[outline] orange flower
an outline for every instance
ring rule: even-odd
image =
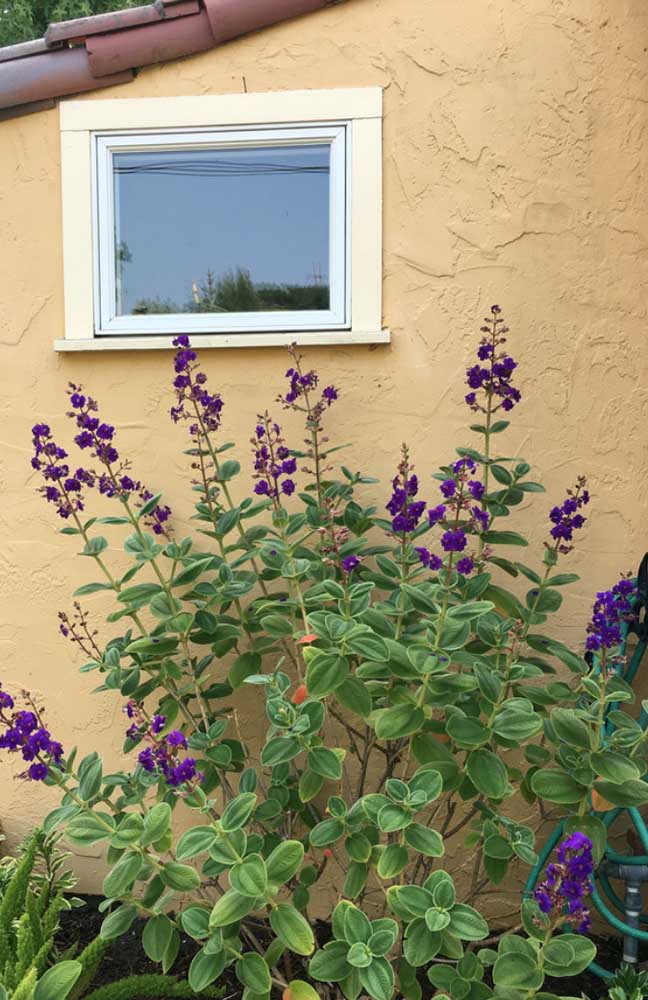
[[[297,640],[296,644],[303,645],[307,645],[312,643],[319,638],[316,634],[312,633],[304,636]]]
[[[327,848],[325,848],[323,852],[324,858],[328,858],[332,857],[332,853],[331,849]]]
[[[292,699],[292,703],[296,705],[302,704],[306,699],[308,695],[306,684],[302,683],[296,689],[293,695]]]

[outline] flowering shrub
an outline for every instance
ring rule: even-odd
[[[195,538],[175,538],[170,508],[138,480],[118,450],[115,428],[100,417],[98,404],[79,385],[69,387],[76,446],[91,456],[92,468],[75,468],[47,425],[35,425],[33,465],[46,482],[40,489],[96,567],[99,580],[81,586],[76,597],[110,592],[115,604],[103,639],[80,604],[60,616],[60,632],[76,644],[110,696],[124,699],[126,769],[105,775],[98,754],[65,756],[33,702],[17,712],[9,695],[1,694],[2,746],[27,761],[26,777],[60,787],[63,804],[47,818],[47,827],[63,826],[72,845],[104,844],[109,868],[103,887],[109,911],[101,932],[108,939],[125,933],[139,914],[148,918],[143,947],[166,970],[173,968],[182,930],[198,943],[188,981],[197,992],[233,966],[249,1000],[284,989],[287,1000],[311,1000],[318,995],[420,1000],[422,977],[456,1000],[536,993],[546,975],[578,974],[593,958],[594,948],[585,937],[587,885],[606,832],[591,803],[645,803],[645,734],[621,708],[633,695],[618,674],[620,626],[633,615],[633,582],[625,578],[597,599],[587,639],[589,661],[541,629],[562,604],[561,589],[579,578],[559,569],[583,527],[590,497],[582,477],[550,511],[542,559],[530,566],[505,554],[528,546],[524,537],[506,526],[517,506],[543,491],[523,459],[505,457],[496,445],[521,397],[500,311],[493,306],[467,378],[467,401],[481,445],[460,448],[431,479],[416,472],[410,448],[404,444],[388,496],[374,478],[335,463],[328,425],[344,393],[306,368],[295,349],[277,403],[289,420],[285,432],[267,410],[251,426],[251,459],[232,459],[222,435],[225,401],[211,389],[188,337],[176,338],[173,422],[186,427],[198,530]],[[552,802],[568,813],[568,836],[537,895],[521,906],[525,934],[491,935],[479,908],[481,895],[536,862],[534,825],[519,821],[521,803],[539,803],[538,821]],[[471,856],[471,877],[457,887],[440,859],[455,843]],[[127,530],[123,546],[133,563],[123,575],[110,569],[105,529]],[[254,733],[241,732],[233,695],[241,690],[260,707]],[[86,518],[85,508],[96,491],[115,502],[116,514]],[[194,824],[178,838],[170,825],[176,808],[194,813]],[[604,725],[610,705],[619,718],[610,738]]]

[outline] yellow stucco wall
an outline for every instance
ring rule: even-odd
[[[87,100],[237,92],[250,91],[378,85],[385,87],[384,323],[394,331],[391,346],[309,349],[308,360],[343,389],[344,402],[330,412],[332,433],[355,444],[347,463],[390,478],[402,439],[409,441],[423,479],[461,443],[470,444],[462,382],[482,314],[492,302],[501,302],[511,329],[510,349],[520,360],[519,381],[525,397],[506,440],[506,452],[528,456],[551,492],[518,509],[515,527],[531,530],[539,548],[548,506],[581,471],[592,478],[591,521],[569,562],[584,578],[565,601],[563,638],[578,643],[593,592],[636,563],[648,544],[648,347],[646,336],[648,257],[647,167],[648,163],[648,14],[644,0],[353,0],[191,59],[142,71],[131,85],[87,96]],[[11,690],[25,684],[47,704],[50,727],[65,743],[102,751],[116,765],[124,725],[118,698],[90,695],[96,679],[77,673],[78,657],[57,635],[57,610],[69,608],[72,589],[94,577],[91,565],[75,557],[76,542],[55,533],[55,515],[35,493],[36,477],[30,469],[30,426],[44,419],[68,442],[72,431],[64,417],[66,381],[83,381],[101,403],[104,416],[118,426],[120,443],[135,459],[136,472],[154,488],[165,486],[182,535],[191,509],[183,434],[168,421],[170,354],[55,355],[51,341],[63,336],[58,110],[0,123],[1,426],[0,677]],[[244,461],[255,408],[272,404],[286,361],[280,349],[210,351],[202,364],[227,401],[224,435],[241,443]],[[0,819],[12,843],[58,801],[55,793],[11,780],[15,768],[1,763]],[[97,885],[100,861],[91,853],[78,864],[85,890]],[[95,596],[83,603],[100,614],[103,601]]]

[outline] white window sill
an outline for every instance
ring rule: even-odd
[[[239,333],[203,335],[194,335],[191,342],[198,348],[285,347],[294,343],[300,346],[318,346],[372,344],[389,343],[391,339],[391,331],[386,329],[365,332],[347,331],[294,332],[282,333]],[[60,339],[54,341],[54,350],[58,352],[77,352],[131,350],[169,350],[174,349],[172,344],[173,336],[147,336],[130,335],[126,336],[103,336],[84,339]]]

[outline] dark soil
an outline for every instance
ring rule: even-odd
[[[144,921],[136,921],[126,935],[112,942],[104,958],[93,986],[95,988],[132,975],[159,974],[161,968],[147,958],[140,943]],[[104,916],[97,910],[102,897],[84,897],[87,904],[83,907],[63,913],[57,944],[61,951],[75,945],[79,951],[97,936]],[[584,995],[592,1000],[600,1000],[607,995],[607,985],[593,974],[586,972],[576,978],[546,979],[544,990],[562,996],[578,997]],[[594,938],[598,950],[597,961],[606,968],[614,971],[621,962],[621,939],[612,936]],[[170,975],[186,978],[190,963],[197,950],[197,943],[183,933],[178,957]],[[227,968],[217,985],[223,988],[223,1000],[238,1000],[243,991],[232,970]],[[645,953],[639,955],[640,962],[648,961],[648,946],[644,945]],[[304,977],[304,970],[294,969],[294,978]],[[328,936],[323,928],[322,940]],[[158,1000],[169,1000],[165,996]]]

